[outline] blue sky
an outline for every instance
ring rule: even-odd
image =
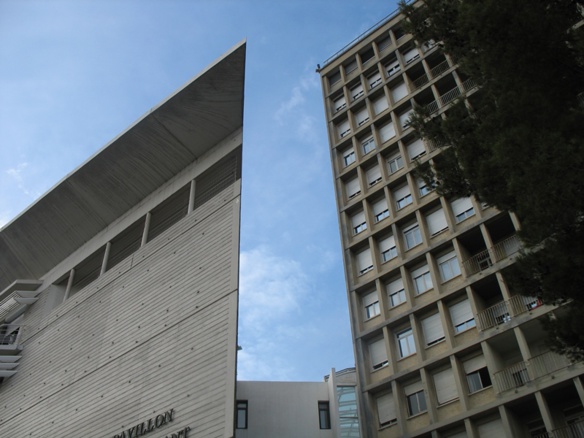
[[[0,0],[0,226],[4,225],[131,124],[243,38],[247,38],[240,287],[240,314],[238,375],[241,380],[320,380],[331,368],[342,369],[354,364],[325,120],[319,79],[315,67],[397,8],[395,0],[66,0]]]

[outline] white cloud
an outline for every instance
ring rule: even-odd
[[[304,76],[300,77],[299,83],[292,88],[290,98],[281,104],[277,111],[275,112],[274,117],[278,123],[283,124],[291,112],[306,102],[305,93],[313,90],[319,86],[317,76],[312,72],[305,72]]]
[[[28,162],[21,162],[16,167],[10,168],[6,170],[6,174],[14,180],[19,190],[21,190],[25,195],[36,198],[38,195],[34,193],[25,186],[23,173],[28,168]]]

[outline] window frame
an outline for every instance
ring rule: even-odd
[[[331,429],[330,406],[329,401],[318,401],[319,423],[319,430],[326,430]]]
[[[409,395],[406,395],[407,406],[409,417],[412,417],[422,413],[427,412],[427,405],[424,392],[422,388],[421,390]],[[413,407],[416,406],[418,410],[415,412],[413,412]],[[411,402],[415,400],[415,405]]]
[[[248,429],[248,400],[236,400],[236,414],[235,418],[236,424],[236,429]],[[240,413],[244,412],[243,425],[240,422]]]
[[[404,239],[406,250],[410,250],[423,243],[423,241],[420,228],[418,222],[402,229],[402,232]],[[414,236],[413,242],[414,244],[410,246],[409,241],[409,236]]]
[[[462,275],[460,264],[458,261],[458,258],[455,251],[452,251],[442,256],[437,258],[437,262],[440,275],[443,284],[457,277]],[[448,267],[450,270],[452,275],[446,278],[445,271],[445,267]],[[447,259],[440,261],[441,259],[447,257]],[[453,270],[452,266],[457,267]]]
[[[389,173],[392,174],[396,173],[400,170],[404,168],[404,163],[402,155],[398,151],[398,153],[394,155],[387,159],[388,169]],[[394,169],[395,166],[395,171]]]
[[[489,387],[492,387],[492,380],[489,373],[487,365],[472,372],[466,373],[467,384],[468,386],[469,394],[473,394]],[[476,384],[477,381],[480,385],[471,384],[471,375]],[[488,384],[482,381],[484,380],[488,380]],[[473,378],[476,377],[476,380]]]
[[[396,338],[399,358],[402,359],[413,355],[417,353],[414,334],[413,329],[410,327],[396,333]],[[407,352],[406,350],[403,346],[407,346]],[[404,343],[401,342],[404,341]]]

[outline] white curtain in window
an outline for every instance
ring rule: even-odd
[[[366,122],[369,118],[368,112],[366,107],[364,107],[355,114],[355,118],[357,126],[360,126]]]
[[[390,236],[380,241],[379,242],[379,246],[380,250],[382,253],[396,246],[395,244],[395,240],[393,235]]]
[[[420,381],[413,383],[404,387],[404,392],[406,396],[408,396],[423,390],[423,385],[421,381]]]
[[[469,300],[465,298],[465,300],[458,303],[450,307],[449,309],[453,325],[456,326],[472,319],[473,319],[473,315]]]
[[[419,54],[418,50],[415,48],[413,48],[403,54],[404,60],[404,61],[406,64],[410,62],[416,58]]]
[[[423,141],[420,139],[418,139],[407,145],[408,156],[410,157],[410,160],[413,160],[426,152]]]
[[[471,199],[467,197],[463,197],[465,198],[460,198],[453,201],[452,202],[451,204],[454,215],[455,216],[456,216],[468,210],[473,207],[473,205]]]
[[[339,138],[341,138],[347,135],[350,131],[350,127],[349,122],[348,120],[345,120],[338,125],[337,126],[337,131]]]
[[[376,115],[379,114],[388,108],[389,108],[389,104],[387,99],[385,95],[383,94],[378,98],[373,101],[373,105],[374,111]]]
[[[383,198],[374,203],[372,206],[373,212],[375,216],[376,216],[382,213],[388,209],[388,205],[386,200],[387,199]]]
[[[353,228],[354,228],[366,222],[365,217],[365,212],[363,211],[360,212],[352,216],[351,217],[351,221]]]
[[[383,363],[387,361],[387,352],[385,346],[384,339],[382,338],[369,343],[369,349],[372,367],[373,366]]]
[[[408,95],[408,91],[405,82],[400,82],[400,83],[393,87],[391,89],[392,98],[394,102],[398,102],[399,101]]]
[[[437,313],[421,320],[421,323],[426,343],[427,346],[445,337],[439,313]]]
[[[381,180],[381,171],[379,165],[375,165],[367,170],[366,173],[366,177],[369,185],[371,185],[380,180]]]
[[[370,252],[369,248],[367,248],[357,254],[357,263],[359,271],[361,272],[367,269],[373,265],[372,260],[371,252]]]
[[[410,190],[409,185],[405,185],[395,190],[393,194],[396,201],[401,199],[411,194]]]
[[[341,96],[334,100],[334,107],[335,111],[338,111],[346,107],[346,100],[344,95],[341,95]]]
[[[377,397],[376,401],[379,421],[380,426],[381,425],[389,423],[397,419],[396,413],[396,409],[395,404],[392,393],[388,393],[381,396]]]
[[[357,177],[346,182],[346,193],[348,198],[350,198],[360,192],[360,187],[359,182]]]
[[[465,361],[463,364],[463,367],[466,374],[470,374],[471,373],[479,370],[486,367],[486,363],[485,359],[483,355],[480,355]]]
[[[439,404],[442,404],[455,399],[459,397],[458,396],[454,375],[452,368],[447,369],[433,375],[434,384],[435,386],[437,399]]]
[[[389,122],[379,128],[379,135],[381,139],[382,143],[383,142],[387,141],[396,136],[395,129],[392,122]]]
[[[439,232],[447,228],[447,224],[446,219],[444,212],[442,208],[441,208],[431,213],[426,216],[427,225],[431,235],[437,234]]]
[[[487,423],[479,424],[477,428],[478,434],[481,438],[499,438],[506,435],[503,428],[502,422],[500,418],[496,419]]]

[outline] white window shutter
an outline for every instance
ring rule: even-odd
[[[360,187],[359,182],[357,177],[346,182],[346,193],[348,198],[350,198],[354,196],[358,193],[360,192]]]
[[[372,291],[364,296],[363,297],[362,301],[364,306],[368,306],[375,303],[376,302],[378,302],[378,298],[377,293],[376,291]]]
[[[381,425],[390,423],[396,420],[397,417],[396,412],[395,402],[393,398],[393,394],[390,393],[377,397],[376,401],[379,423]]]
[[[373,101],[373,105],[374,111],[376,115],[379,114],[388,108],[389,108],[389,104],[387,99],[385,95],[381,95],[380,97]]]
[[[483,355],[479,355],[464,362],[463,365],[464,370],[466,374],[470,374],[471,373],[479,370],[486,367],[486,361]]]
[[[355,100],[360,97],[364,94],[363,89],[363,87],[361,83],[359,83],[359,84],[351,89],[351,96],[353,100]]]
[[[373,265],[371,253],[369,249],[369,248],[366,249],[358,253],[357,254],[356,259],[357,257],[357,262],[358,268],[360,273],[368,269]]]
[[[390,236],[380,241],[379,242],[379,247],[381,252],[384,252],[396,246],[395,244],[395,240],[393,235]]]
[[[387,199],[383,198],[373,204],[372,207],[374,215],[376,216],[380,214],[388,209],[388,205],[386,200]]]
[[[412,276],[412,278],[416,278],[424,274],[429,272],[429,267],[428,265],[424,265],[416,269],[412,270],[411,274]]]
[[[439,313],[437,313],[421,320],[421,323],[426,343],[427,346],[445,337]]]
[[[395,190],[393,195],[396,201],[405,197],[411,194],[410,190],[409,185],[405,185]]]
[[[381,179],[381,171],[379,165],[375,165],[367,170],[366,173],[366,177],[369,185],[371,185],[377,182]]]
[[[403,54],[404,60],[404,61],[406,64],[412,61],[417,57],[419,56],[419,53],[417,49],[416,48],[412,48],[407,52]]]
[[[400,64],[398,60],[394,60],[385,66],[387,74],[388,77],[393,75],[397,73],[400,69]]]
[[[358,61],[354,60],[353,61],[345,65],[345,73],[346,75],[357,69],[357,62]]]
[[[344,137],[350,133],[350,128],[349,121],[345,120],[338,125],[337,126],[337,131],[339,138],[343,138]]]
[[[365,214],[364,211],[362,211],[356,214],[351,217],[351,221],[353,228],[354,228],[366,222],[365,218]]]
[[[414,111],[411,108],[410,110],[404,113],[400,114],[399,118],[401,127],[404,129],[409,125],[409,120]]]
[[[387,284],[387,291],[389,295],[393,294],[400,291],[404,289],[403,282],[402,278],[397,278],[399,279],[394,280]]]
[[[366,122],[369,118],[368,112],[366,107],[364,107],[355,114],[355,118],[357,126],[360,126]]]
[[[373,366],[383,363],[387,361],[387,352],[385,346],[384,339],[382,338],[370,343],[369,344],[369,350],[372,367]]]
[[[435,386],[437,399],[439,404],[443,404],[454,399],[458,398],[458,395],[454,375],[452,368],[447,369],[433,375],[434,384]]]
[[[499,438],[505,435],[501,419],[497,419],[487,423],[479,424],[477,428],[478,434],[481,438]]]
[[[414,394],[423,390],[423,385],[421,381],[420,381],[413,383],[404,387],[404,392],[406,396],[408,396]]]
[[[385,142],[392,138],[396,135],[395,129],[392,122],[389,122],[379,128],[379,134],[382,142]]]
[[[375,74],[368,77],[368,81],[370,89],[371,88],[373,88],[381,83],[381,77],[380,73],[375,73]]]
[[[381,52],[388,48],[392,43],[390,38],[388,37],[385,38],[377,43],[379,51]]]
[[[449,309],[453,325],[456,326],[465,322],[473,318],[473,315],[469,300],[465,298],[465,300],[458,303],[450,307]]]
[[[413,142],[407,145],[408,156],[410,157],[410,160],[414,161],[413,160],[426,152],[423,141],[420,139],[418,139]]]
[[[426,216],[427,225],[431,235],[434,235],[447,228],[448,227],[443,209],[441,208],[431,213]]]
[[[334,100],[334,106],[335,112],[339,111],[345,108],[346,106],[346,100],[344,95],[341,95],[341,96]]]
[[[437,264],[440,264],[445,262],[455,257],[456,257],[456,255],[455,251],[452,251],[448,253],[441,256],[436,259]]]
[[[460,198],[455,200],[451,202],[451,206],[454,214],[454,216],[456,216],[474,207],[473,206],[471,199],[467,197],[464,198]]]
[[[399,101],[408,95],[408,91],[405,82],[401,82],[396,86],[391,89],[392,98],[394,102],[398,102]]]

